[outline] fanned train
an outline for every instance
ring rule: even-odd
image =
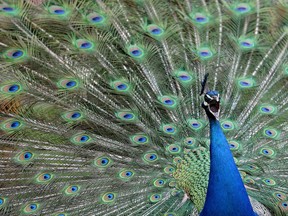
[[[283,216],[288,215],[288,59],[288,4],[286,0],[109,0],[0,0],[0,216],[34,215],[65,216],[189,216],[193,215],[210,216]]]

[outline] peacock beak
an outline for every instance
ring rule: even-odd
[[[209,112],[218,120],[219,120],[220,106],[220,96],[219,94],[215,95],[210,95],[206,93],[204,97],[203,107]]]

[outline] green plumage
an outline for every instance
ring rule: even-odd
[[[58,0],[17,0],[0,2],[0,168],[0,215],[152,215],[198,215],[203,208],[207,190],[210,164],[209,151],[209,124],[202,106],[201,81],[206,73],[211,74],[208,83],[210,88],[219,91],[221,96],[221,110],[220,121],[255,211],[260,215],[287,215],[288,209],[287,162],[288,76],[288,27],[288,4],[284,1],[254,1],[138,0],[107,0],[103,1],[75,0],[70,1]]]

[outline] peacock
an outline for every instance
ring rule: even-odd
[[[54,216],[197,216],[280,216],[288,215],[288,50],[288,1],[282,0],[72,0],[0,0],[0,215],[7,216],[43,215]]]

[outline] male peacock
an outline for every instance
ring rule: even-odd
[[[162,216],[209,215],[233,216],[268,215],[287,215],[288,209],[287,195],[288,191],[287,121],[288,117],[288,51],[288,3],[284,0],[245,0],[241,1],[223,0],[68,0],[7,0],[0,3],[0,53],[1,65],[0,88],[0,215],[102,215],[158,215]]]

